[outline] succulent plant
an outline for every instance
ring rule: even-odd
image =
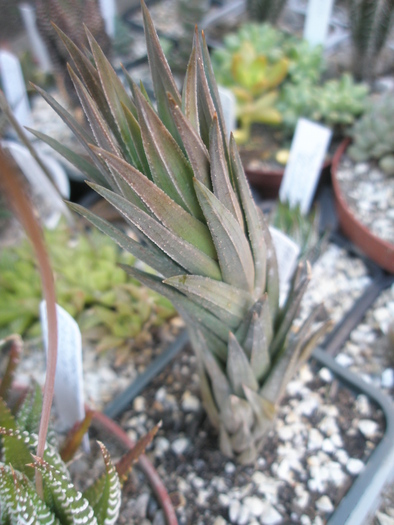
[[[218,92],[205,41],[196,31],[182,95],[178,91],[163,53],[146,5],[142,4],[148,51],[157,105],[155,109],[145,90],[129,79],[132,95],[128,94],[93,38],[89,35],[93,64],[63,35],[78,72],[70,71],[93,131],[82,135],[74,120],[45,93],[40,92],[78,134],[95,165],[88,170],[95,179],[90,185],[119,211],[135,228],[138,241],[128,238],[120,230],[75,203],[70,206],[116,240],[123,247],[157,271],[158,275],[124,265],[127,272],[171,300],[185,320],[198,363],[203,402],[212,423],[219,431],[221,451],[246,464],[256,459],[289,379],[308,356],[320,335],[326,330],[326,324],[312,327],[320,308],[296,332],[290,330],[311,274],[308,265],[301,265],[296,272],[288,298],[283,308],[279,308],[279,283],[276,256],[268,228],[253,200],[233,137],[227,139]]]
[[[365,113],[360,119],[356,121],[349,134],[353,139],[353,144],[349,147],[348,152],[351,158],[357,162],[364,162],[369,160],[373,160],[377,161],[381,169],[389,176],[394,176],[394,98],[391,92],[371,101]]]
[[[349,16],[351,35],[353,50],[353,74],[359,80],[371,80],[375,77],[376,67],[380,52],[383,48],[392,27],[394,2],[391,0],[383,0],[379,2],[374,0],[349,0]]]
[[[344,74],[338,79],[328,80],[322,84],[315,83],[308,79],[287,83],[283,86],[277,106],[283,118],[283,126],[292,133],[300,117],[308,118],[333,128],[340,128],[351,125],[360,114],[365,110],[367,97],[369,89],[366,84],[355,83],[350,74]]]
[[[105,473],[93,482],[82,494],[73,484],[66,464],[78,448],[92,418],[92,412],[88,413],[84,421],[76,425],[68,435],[63,448],[59,451],[54,431],[49,434],[42,459],[35,455],[38,441],[37,433],[41,414],[42,402],[41,388],[37,385],[23,400],[16,403],[19,407],[14,415],[6,403],[12,380],[21,351],[21,340],[16,337],[10,337],[4,344],[3,352],[9,353],[8,364],[0,386],[1,393],[0,402],[0,495],[1,523],[28,523],[65,525],[82,522],[90,525],[113,524],[117,521],[121,500],[121,487],[135,461],[154,437],[157,427],[150,432],[114,466],[104,444],[99,442],[105,465]],[[42,473],[44,486],[43,499],[38,494],[34,480],[35,469]]]
[[[154,326],[159,326],[176,313],[169,301],[126,275],[117,265],[120,263],[132,265],[135,261],[134,257],[121,251],[109,238],[98,231],[73,233],[65,224],[60,223],[56,228],[45,232],[45,238],[56,280],[57,303],[67,310],[77,321],[84,336],[95,343],[99,351],[115,348],[126,351],[130,344],[130,340]],[[25,240],[19,244],[3,248],[0,255],[0,286],[2,290],[0,301],[0,334],[5,335],[12,333],[35,335],[39,330],[39,305],[42,296],[35,260],[30,244]]]

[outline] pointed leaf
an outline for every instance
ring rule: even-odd
[[[134,277],[142,283],[156,291],[170,300],[181,315],[190,317],[194,325],[202,324],[223,341],[227,341],[228,335],[228,327],[219,319],[206,310],[201,307],[173,288],[163,283],[161,279],[155,276],[142,272],[135,268],[130,266],[120,265],[128,274]]]
[[[43,397],[41,388],[39,384],[35,382],[35,387],[33,391],[29,392],[18,411],[17,418],[17,424],[19,429],[24,430],[30,433],[38,433],[42,410]]]
[[[116,469],[112,463],[109,453],[105,446],[100,442],[98,442],[104,459],[106,471],[102,488],[99,500],[95,504],[93,508],[94,514],[97,520],[98,525],[112,525],[116,523],[119,513],[121,501],[121,487],[119,478]]]
[[[157,249],[152,249],[148,246],[141,244],[133,239],[126,235],[120,230],[107,221],[99,217],[89,210],[75,203],[67,203],[70,208],[78,213],[89,221],[101,231],[107,235],[117,243],[122,248],[131,253],[137,258],[158,272],[167,277],[181,274],[183,269],[179,266],[169,257]]]
[[[8,394],[14,380],[16,368],[20,362],[23,349],[23,345],[21,337],[17,335],[13,335],[4,340],[4,342],[1,346],[1,351],[3,355],[8,354],[7,364],[1,380],[0,389],[0,397],[6,402],[8,398]]]
[[[255,273],[254,296],[257,301],[265,291],[266,281],[266,249],[264,241],[264,229],[267,229],[257,209],[251,193],[249,185],[247,181],[234,137],[231,134],[230,141],[230,160],[234,184],[238,191],[244,214],[254,261]]]
[[[180,141],[176,127],[173,121],[170,109],[168,104],[167,93],[170,93],[179,106],[181,103],[181,98],[177,87],[171,72],[166,58],[161,48],[158,36],[155,29],[149,12],[144,1],[141,1],[147,48],[149,62],[158,109],[160,117],[164,124],[179,145]]]
[[[125,116],[131,137],[132,137],[138,158],[138,162],[136,163],[136,167],[141,171],[152,181],[152,176],[150,172],[149,164],[144,150],[140,127],[137,119],[133,112],[128,108],[122,105]],[[137,111],[135,107],[136,116],[137,115]]]
[[[62,446],[59,452],[61,457],[64,462],[68,462],[72,460],[81,444],[84,436],[87,433],[93,418],[94,412],[93,410],[87,410],[86,414],[83,420],[77,422],[67,434],[65,441]]]
[[[125,181],[140,198],[158,220],[180,238],[190,243],[213,259],[216,258],[216,251],[212,241],[208,227],[191,215],[173,201],[167,194],[131,165],[119,158],[102,150],[96,149],[97,153],[101,155],[108,163],[114,169],[122,176]]]
[[[41,472],[46,483],[46,489],[50,492],[56,514],[60,517],[61,521],[64,525],[72,525],[75,523],[89,523],[89,525],[98,525],[97,519],[95,518],[93,510],[86,499],[82,497],[81,493],[75,489],[74,485],[69,480],[66,476],[45,460],[33,454],[34,463],[29,466],[36,468]]]
[[[122,456],[122,458],[117,462],[116,466],[116,470],[120,479],[123,481],[126,479],[131,469],[133,464],[137,462],[140,456],[145,453],[145,450],[150,444],[161,427],[161,422],[155,426],[144,436],[135,444],[135,446]]]
[[[129,111],[133,111],[133,104],[124,87],[108,60],[105,56],[97,42],[93,37],[91,33],[86,29],[89,42],[97,69],[103,91],[114,121],[116,128],[112,130],[116,135],[119,142],[124,144],[123,152],[127,151],[130,160],[134,166],[138,165],[139,159],[122,106],[126,107]]]
[[[198,304],[214,314],[231,327],[236,328],[240,323],[246,312],[251,306],[251,299],[250,294],[237,289],[225,283],[207,278],[193,275],[177,276],[164,280],[165,284],[169,284],[182,292]]]
[[[210,162],[208,151],[200,137],[193,127],[191,126],[190,122],[182,112],[180,107],[175,102],[169,94],[169,100],[170,106],[175,123],[182,139],[185,150],[193,170],[194,176],[210,189],[212,186],[210,178],[210,172],[209,168]]]
[[[195,196],[192,182],[193,174],[192,168],[178,145],[163,124],[155,112],[146,101],[139,91],[136,88],[135,95],[144,148],[150,167],[153,179],[158,186],[187,211],[196,217],[200,219],[202,215]]]
[[[221,275],[217,262],[187,242],[180,239],[169,230],[136,206],[122,197],[104,188],[93,184],[89,184],[92,188],[114,206],[124,217],[135,225],[140,230],[165,253],[186,270],[191,273],[201,274],[214,279],[221,280]]]
[[[249,363],[245,353],[233,334],[230,332],[228,347],[228,355],[226,372],[232,387],[233,392],[238,396],[243,396],[243,384],[256,391],[258,389],[258,385],[252,369]]]
[[[224,150],[222,137],[220,132],[217,114],[213,117],[212,125],[210,131],[210,140],[209,151],[211,166],[210,164],[211,179],[213,188],[213,192],[223,205],[231,212],[244,230],[244,223],[241,209],[233,188],[231,184]]]
[[[248,241],[244,234],[241,227],[230,211],[201,183],[196,178],[194,180],[197,196],[213,238],[217,253],[219,262],[223,277],[223,281],[236,287],[250,292],[253,290],[254,280],[254,264]]]
[[[275,324],[279,306],[279,277],[278,264],[275,249],[271,235],[267,226],[266,226],[264,217],[261,211],[260,216],[261,223],[263,224],[263,236],[266,249],[266,288],[269,300],[270,310],[274,322]]]
[[[192,51],[189,60],[184,81],[182,96],[182,109],[186,119],[190,124],[190,125],[197,135],[200,136],[199,118],[198,111],[198,102],[197,79],[197,57],[195,45],[193,45]],[[196,39],[197,32],[196,31],[195,37]]]
[[[88,179],[102,185],[107,186],[107,181],[100,171],[92,164],[81,155],[78,154],[51,137],[27,127],[25,128],[39,139],[48,144],[50,147],[56,151],[72,164],[80,171],[88,177]]]

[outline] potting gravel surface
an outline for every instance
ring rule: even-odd
[[[357,475],[384,432],[383,416],[365,395],[356,396],[336,382],[328,368],[318,368],[314,362],[304,365],[289,385],[273,430],[255,467],[241,467],[221,455],[217,448],[217,436],[206,419],[201,405],[195,359],[190,349],[186,348],[167,367],[134,401],[131,407],[122,416],[121,423],[132,439],[137,439],[161,419],[163,426],[148,452],[174,502],[180,524],[223,525],[227,523],[256,525],[281,523],[324,524]],[[184,323],[176,317],[167,325],[141,338],[126,362],[120,362],[115,353],[99,355],[89,346],[84,346],[84,371],[87,402],[97,408],[101,408],[123,390],[176,336]],[[381,294],[337,357],[341,364],[349,367],[388,393],[393,394],[393,360],[390,356],[386,334],[394,313],[394,286]],[[303,304],[301,318],[317,304],[324,300],[328,313],[336,324],[371,282],[367,267],[361,260],[334,244],[330,244],[313,268],[313,276]],[[125,487],[125,497],[119,522],[139,525],[161,525],[163,517],[144,477],[136,469]],[[26,382],[32,374],[43,384],[44,372],[43,353],[28,346],[18,374],[19,379]],[[393,506],[391,496],[379,511],[389,519]]]

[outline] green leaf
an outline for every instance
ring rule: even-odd
[[[42,402],[43,400],[41,387],[36,382],[34,392],[29,392],[18,412],[17,417],[17,425],[21,430],[25,430],[30,433],[38,433],[42,410]]]
[[[131,136],[135,147],[138,158],[138,162],[136,163],[136,167],[141,171],[152,181],[152,176],[150,172],[149,164],[144,150],[140,127],[137,119],[133,112],[127,107],[123,106],[123,109],[129,130]],[[137,111],[135,107],[135,112],[137,116]]]
[[[249,244],[241,227],[230,211],[201,183],[196,179],[194,179],[195,186],[198,199],[207,221],[216,249],[221,270],[223,277],[223,281],[240,289],[252,292],[254,284],[254,264]]]
[[[136,206],[122,197],[104,188],[94,184],[90,184],[92,188],[102,196],[116,208],[124,217],[135,225],[140,230],[165,253],[188,272],[207,276],[217,280],[221,280],[221,273],[217,262],[187,242],[180,239],[169,230]]]
[[[183,142],[184,147],[190,163],[193,169],[194,176],[210,189],[212,188],[210,177],[210,161],[208,151],[200,137],[192,126],[187,118],[182,112],[181,108],[176,103],[169,94],[169,101],[173,117]]]
[[[0,348],[2,355],[7,354],[7,363],[0,385],[0,398],[7,402],[9,392],[12,386],[14,380],[16,368],[20,362],[23,349],[22,339],[17,335],[13,335],[6,339],[3,344],[0,345]]]
[[[273,332],[272,321],[269,309],[268,299],[265,293],[264,300],[259,304],[259,308],[254,311],[247,335],[244,343],[242,346],[249,357],[251,366],[258,381],[268,372],[271,361],[269,347],[272,340]]]
[[[55,514],[59,517],[62,525],[73,525],[76,523],[89,523],[89,525],[99,525],[92,509],[88,502],[63,473],[59,471],[52,465],[43,459],[32,454],[34,463],[29,465],[39,470],[42,474],[46,484],[46,488],[51,494]]]
[[[148,274],[130,266],[120,265],[128,274],[134,277],[142,283],[169,299],[182,316],[186,316],[192,319],[193,323],[197,325],[201,324],[214,333],[221,339],[226,342],[228,337],[228,327],[217,317],[195,303],[173,288],[163,283],[161,279],[155,276]]]
[[[158,116],[138,90],[139,89],[135,89],[135,96],[143,142],[145,151],[150,167],[153,179],[157,185],[175,201],[187,211],[198,218],[202,217],[201,211],[198,204],[192,184],[193,172],[192,168],[185,156],[176,142],[163,124]]]
[[[181,98],[177,87],[171,72],[166,58],[161,48],[160,43],[149,12],[144,1],[141,1],[146,40],[147,50],[152,79],[157,103],[159,117],[179,145],[181,142],[176,127],[173,121],[168,102],[167,93],[170,93],[178,105],[181,105]]]
[[[153,269],[167,277],[182,274],[183,268],[175,263],[172,259],[165,254],[155,248],[151,249],[149,245],[141,244],[125,234],[120,230],[107,221],[99,217],[89,210],[77,204],[71,202],[67,203],[70,208],[84,217],[105,234],[115,241],[120,247],[131,253],[138,259],[142,261]]]
[[[1,523],[16,523],[19,525],[61,525],[56,517],[46,505],[38,496],[33,486],[22,474],[8,466],[0,465],[0,493]]]
[[[257,301],[265,290],[266,282],[266,247],[264,241],[265,235],[263,230],[267,230],[264,219],[258,211],[250,190],[239,154],[238,149],[233,136],[231,134],[230,141],[230,162],[234,183],[238,191],[241,202],[253,255],[255,271],[254,297]]]
[[[182,96],[182,110],[186,120],[188,121],[198,137],[200,137],[200,130],[198,108],[197,72],[197,57],[195,45],[193,45],[192,51],[189,60],[184,81]],[[198,37],[197,31],[194,38]]]
[[[78,154],[51,137],[27,127],[25,128],[38,138],[47,144],[61,155],[72,164],[80,171],[86,175],[88,179],[102,185],[107,186],[107,182],[101,171],[99,170],[82,156]]]
[[[180,206],[173,201],[167,194],[131,165],[119,158],[102,150],[96,152],[101,155],[108,163],[112,168],[116,170],[130,187],[137,194],[147,207],[157,219],[177,236],[193,245],[210,257],[216,259],[216,252],[207,226],[191,215]]]
[[[83,438],[88,431],[94,415],[94,410],[87,410],[85,416],[82,420],[77,422],[68,432],[65,440],[59,452],[61,459],[66,463],[72,460],[76,453],[82,442]]]
[[[230,181],[229,173],[224,151],[223,142],[219,127],[217,115],[216,113],[213,118],[210,134],[210,140],[209,151],[211,164],[210,166],[211,178],[214,194],[227,209],[231,212],[244,230],[244,222],[241,209],[235,193]]]
[[[250,294],[225,283],[204,277],[192,275],[182,275],[166,279],[164,283],[174,287],[189,297],[195,302],[218,317],[232,328],[237,328],[244,316],[246,311],[250,308],[251,304]]]
[[[115,133],[120,143],[123,143],[129,155],[129,159],[135,167],[139,164],[139,159],[123,108],[124,106],[131,112],[133,112],[134,106],[123,85],[91,33],[86,30],[92,52],[96,65],[102,88],[116,126]]]
[[[102,488],[100,498],[95,504],[93,508],[94,515],[96,516],[98,525],[112,525],[116,523],[119,513],[121,501],[121,490],[120,481],[116,469],[112,463],[110,456],[105,446],[100,442],[98,442],[104,459],[106,471]]]
[[[243,396],[243,384],[256,392],[258,388],[258,384],[250,364],[244,351],[233,334],[231,332],[229,336],[227,365],[226,372],[230,382],[233,392],[238,396]]]

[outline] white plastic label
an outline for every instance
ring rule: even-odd
[[[60,419],[66,429],[71,428],[77,421],[81,421],[85,416],[82,363],[82,344],[81,333],[77,323],[62,307],[56,304],[58,320],[58,353],[55,380],[54,403]],[[48,348],[48,332],[46,302],[42,301],[40,305],[40,313],[45,349],[47,354]],[[88,438],[86,434],[84,437],[84,447],[88,447]]]
[[[286,235],[283,232],[271,226],[269,228],[273,242],[276,254],[278,265],[280,292],[280,306],[283,306],[288,294],[290,286],[290,282],[297,265],[298,258],[300,251],[300,247]]]
[[[218,86],[220,101],[222,106],[224,119],[228,135],[235,130],[236,126],[236,102],[235,97],[231,90],[222,86]]]
[[[312,45],[317,45],[324,44],[326,40],[334,0],[309,0],[307,10],[303,37]]]
[[[332,133],[330,129],[314,122],[301,118],[298,122],[292,143],[288,162],[286,166],[280,189],[279,196],[282,202],[288,202],[292,208],[299,203],[301,212],[305,215],[309,211],[314,195],[331,137]]]
[[[106,32],[111,39],[113,39],[115,35],[115,23],[116,11],[115,0],[99,0],[99,4],[102,16],[104,20]]]
[[[21,126],[31,126],[31,112],[22,71],[18,58],[11,53],[5,50],[0,50],[0,70],[1,84],[7,101],[13,112],[16,119]]]

